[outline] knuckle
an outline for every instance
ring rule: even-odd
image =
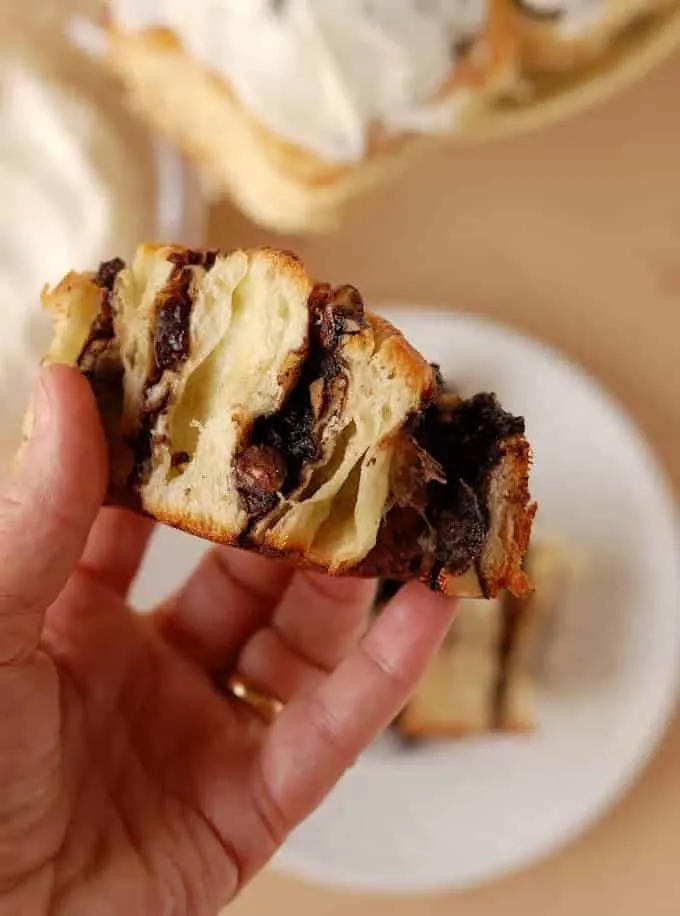
[[[342,726],[327,704],[316,694],[312,694],[307,698],[308,710],[308,723],[323,746],[337,759],[343,761],[347,755],[345,745],[342,739]]]
[[[251,783],[251,795],[254,809],[272,850],[279,848],[285,840],[292,826],[282,807],[275,797],[265,772],[261,756],[258,755],[254,768]]]
[[[395,663],[387,657],[365,642],[360,647],[361,654],[370,671],[380,680],[390,685],[393,690],[400,693],[410,690],[412,685],[409,678],[403,674]]]

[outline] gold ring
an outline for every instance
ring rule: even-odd
[[[234,697],[245,704],[269,724],[273,722],[284,707],[283,703],[277,699],[263,694],[250,683],[238,675],[230,674],[224,683],[225,689]]]

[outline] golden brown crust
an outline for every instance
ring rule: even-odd
[[[503,489],[497,496],[499,507],[499,527],[502,550],[487,553],[481,562],[480,574],[485,584],[485,596],[492,599],[502,590],[508,590],[515,594],[524,594],[531,586],[522,564],[529,547],[533,523],[537,510],[537,504],[531,501],[529,489],[529,477],[532,458],[530,445],[523,436],[516,436],[504,444],[504,458],[501,466],[502,474],[497,471],[493,472]]]
[[[405,379],[408,386],[413,390],[421,393],[421,401],[426,404],[434,395],[436,391],[436,379],[431,364],[407,341],[402,332],[384,318],[367,312],[366,317],[371,329],[377,346],[384,346],[386,356],[396,371]]]

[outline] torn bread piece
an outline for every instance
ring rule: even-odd
[[[521,596],[529,587],[522,565],[536,508],[529,496],[530,451],[522,420],[505,412],[492,394],[481,394],[468,400],[442,393],[439,374],[390,324],[366,311],[355,287],[313,283],[294,254],[273,250],[195,251],[174,246],[141,246],[129,267],[117,259],[101,265],[97,273],[68,275],[55,289],[44,292],[44,303],[54,316],[54,338],[46,360],[78,366],[92,383],[111,448],[111,500],[131,506],[167,524],[214,541],[286,557],[330,573],[423,581],[449,595],[493,596],[505,588]]]

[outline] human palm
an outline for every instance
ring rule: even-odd
[[[44,372],[36,401],[36,425],[21,463],[0,497],[0,914],[214,916],[268,860],[291,829],[318,804],[347,767],[398,710],[444,634],[451,615],[445,604],[420,588],[405,588],[366,636],[372,584],[294,572],[288,565],[221,548],[211,551],[183,587],[151,615],[137,615],[125,602],[152,529],[149,521],[121,510],[100,510],[106,479],[105,448],[90,390],[77,373],[58,366]],[[229,672],[281,702],[282,709],[272,721],[224,689]]]

